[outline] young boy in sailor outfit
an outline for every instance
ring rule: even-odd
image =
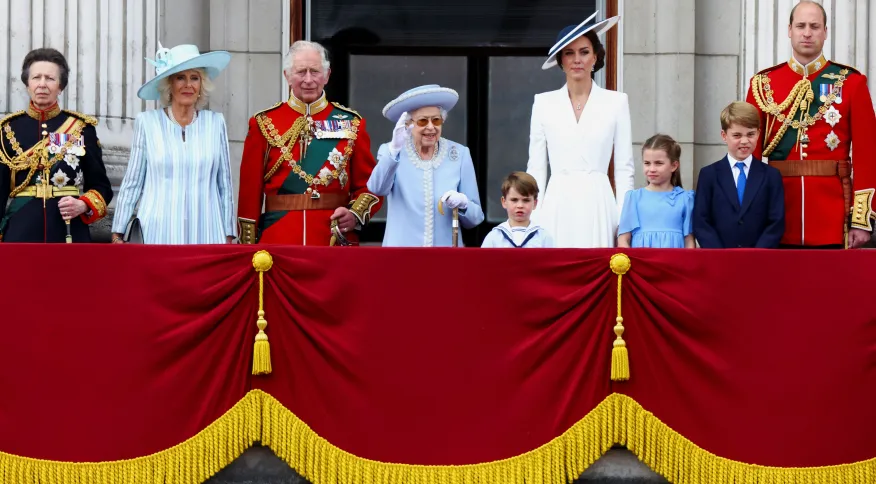
[[[554,246],[553,239],[545,229],[531,222],[530,217],[538,202],[538,186],[535,178],[527,173],[518,171],[510,174],[503,182],[501,203],[508,213],[508,220],[492,229],[482,244],[483,248],[550,248]]]

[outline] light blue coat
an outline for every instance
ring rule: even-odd
[[[471,229],[484,221],[484,215],[480,202],[473,164],[469,149],[461,144],[441,138],[432,160],[421,160],[415,152],[412,141],[393,158],[387,144],[380,145],[377,157],[378,162],[367,184],[369,191],[380,196],[385,196],[388,204],[386,230],[382,246],[443,246],[448,247],[452,245],[452,210],[446,209],[443,216],[438,211],[438,201],[445,192],[452,190],[465,194],[469,200],[467,208],[459,211],[460,226]]]

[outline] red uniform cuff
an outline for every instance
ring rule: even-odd
[[[94,190],[90,190],[78,198],[88,206],[91,215],[84,214],[80,216],[81,220],[86,224],[91,224],[103,218],[106,214],[106,204],[104,199],[100,193]]]

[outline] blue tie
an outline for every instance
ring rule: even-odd
[[[737,162],[735,166],[741,171],[737,179],[737,193],[740,206],[742,205],[743,197],[745,189],[746,183],[746,177],[744,169],[746,163],[742,162]]]

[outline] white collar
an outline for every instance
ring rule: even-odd
[[[504,231],[509,235],[511,235],[513,230],[523,228],[521,227],[511,227],[509,221],[506,221],[498,225],[497,228]],[[529,226],[525,228],[524,232],[528,235],[529,233],[534,232],[540,229],[541,227],[530,220]]]
[[[734,168],[738,162],[744,163],[745,167],[750,169],[750,166],[753,159],[753,155],[749,155],[748,157],[743,160],[736,160],[733,156],[728,153],[727,158],[730,164],[731,168]]]

